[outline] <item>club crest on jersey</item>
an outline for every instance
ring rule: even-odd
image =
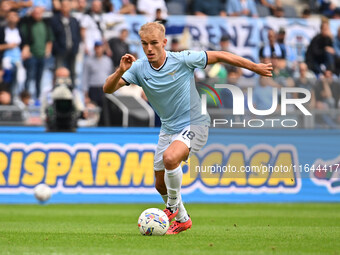
[[[168,73],[168,75],[172,76],[173,79],[175,79],[175,74],[177,71],[176,69],[175,71]]]

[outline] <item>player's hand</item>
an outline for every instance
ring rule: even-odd
[[[126,71],[131,67],[133,62],[137,60],[136,59],[133,55],[129,54],[125,54],[121,59],[119,69],[120,67],[121,71],[125,72]]]
[[[272,63],[264,64],[265,63],[260,63],[256,65],[258,66],[257,67],[255,71],[256,73],[262,76],[268,77],[272,77],[272,72],[273,70]]]

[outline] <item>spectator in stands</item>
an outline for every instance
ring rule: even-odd
[[[45,63],[45,58],[51,55],[52,48],[53,34],[49,23],[45,20],[43,18],[44,9],[41,7],[34,7],[31,16],[26,19],[22,24],[21,29],[23,38],[23,42],[22,57],[24,61],[24,65],[26,72],[25,90],[29,90],[29,86],[32,80],[35,82],[35,97],[37,101],[40,97],[41,85],[41,81]]]
[[[7,15],[11,9],[11,1],[9,0],[1,0],[0,3],[0,26],[5,26],[6,24],[6,19]]]
[[[277,7],[282,7],[281,0],[259,0],[259,1],[263,6],[267,7],[272,15],[274,15],[275,11]]]
[[[319,80],[316,85],[315,89],[316,107],[318,109],[330,109],[339,108],[338,102],[339,104],[340,90],[340,85],[339,80],[334,77],[332,71],[330,70],[326,70],[323,75],[321,75]]]
[[[61,0],[52,0],[52,6],[53,12],[59,12],[61,8]]]
[[[280,88],[281,86],[271,77],[266,78],[262,76],[260,76],[258,82],[254,88],[253,93],[253,104],[256,109],[261,110],[267,110],[271,108],[273,103],[273,88]],[[264,59],[264,63],[268,63],[272,60],[271,59],[268,58]]]
[[[156,21],[164,25],[166,24],[167,20],[163,18],[162,14],[162,10],[159,8],[156,10],[155,19],[154,21]]]
[[[254,87],[253,94],[253,103],[255,108],[259,110],[267,110],[271,108],[272,107],[273,99],[273,87],[281,87],[276,83],[274,82],[272,78],[265,79],[261,77],[259,79],[259,83]]]
[[[32,103],[31,96],[29,92],[24,90],[19,95],[19,97],[13,97],[13,105],[17,106],[21,110],[23,118],[27,124],[33,124],[33,120],[32,122],[30,122],[31,118],[30,119],[31,115],[28,108]],[[34,120],[34,117],[33,118]]]
[[[205,94],[206,94],[205,83],[203,82],[208,82],[211,84],[223,84],[228,83],[227,80],[228,73],[226,69],[226,64],[222,63],[216,63],[206,68],[206,73],[208,77],[204,79],[206,77],[199,77],[203,75],[201,74],[197,71],[195,73],[195,77],[200,87],[199,91],[200,95]],[[210,108],[215,108],[220,106],[215,102],[219,102],[216,100],[220,100],[213,94],[211,96],[207,96],[206,101],[207,99],[207,107]],[[222,97],[222,93],[221,93],[224,89],[220,88],[216,88],[215,87],[216,93]],[[223,106],[225,105],[225,101],[224,103],[222,99]],[[202,79],[202,82],[198,81]],[[202,85],[199,84],[202,83]]]
[[[294,43],[292,43],[288,46],[287,46],[289,54],[287,57],[287,59],[291,64],[295,65],[299,62],[304,62],[305,60],[305,54],[308,46],[310,42],[306,37],[303,37],[303,35],[298,33],[298,35],[297,33],[294,40],[293,38]]]
[[[27,8],[32,7],[35,1],[33,0],[11,0],[10,2],[11,6],[11,10],[16,11],[18,11],[24,8]]]
[[[113,12],[113,5],[110,0],[102,0],[102,5],[104,14],[105,13],[109,13]]]
[[[170,51],[175,52],[180,52],[181,50],[179,40],[176,38],[174,38],[171,40]]]
[[[322,15],[327,16],[325,17],[331,18],[336,14],[338,15],[340,12],[340,7],[338,1],[334,0],[320,0],[320,9],[319,9]]]
[[[227,1],[226,10],[228,15],[231,16],[241,16],[258,17],[258,15],[256,7],[254,0],[229,0]]]
[[[88,7],[87,2],[86,0],[77,0],[76,11],[78,11],[84,13],[86,12]]]
[[[312,70],[316,75],[322,73],[322,65],[329,70],[334,70],[334,61],[335,51],[333,47],[332,35],[329,26],[329,22],[323,22],[321,25],[321,32],[314,37],[311,41],[307,49],[306,56],[306,62],[310,70]]]
[[[337,31],[337,35],[334,37],[334,41],[333,45],[335,52],[335,74],[338,75],[340,74],[340,26],[339,26]]]
[[[222,0],[212,0],[208,1],[194,0],[194,4],[193,8],[194,10],[194,14],[200,16],[207,16],[205,15],[212,16],[218,16],[218,15],[222,16],[226,16],[226,13],[224,3]]]
[[[340,19],[340,8],[336,11],[335,11],[332,17],[332,19]]]
[[[296,87],[303,88],[308,90],[312,92],[314,89],[316,81],[316,78],[313,72],[309,71],[308,68],[307,64],[303,62],[300,62],[298,68],[299,71],[297,77],[294,78],[294,82]]]
[[[239,84],[238,85],[239,80],[242,75],[242,72],[240,68],[233,66],[230,65],[227,76],[227,83],[230,84],[238,86]],[[218,92],[221,98],[223,108],[233,109],[233,97],[231,91],[228,89],[220,89],[219,92]]]
[[[111,38],[108,42],[108,44],[111,50],[112,54],[111,58],[112,60],[113,65],[115,68],[119,66],[121,57],[127,53],[129,53],[130,52],[129,45],[127,42],[128,34],[129,36],[129,31],[126,29],[122,29],[120,32],[120,36],[116,38]]]
[[[131,0],[111,0],[112,5],[113,7],[113,11],[114,13],[127,14],[135,14],[136,10],[135,6],[129,1]]]
[[[241,69],[231,65],[224,63],[215,63],[215,64],[207,66],[206,71],[209,78],[209,82],[217,84],[223,84],[227,83],[229,84],[238,85],[237,83],[239,79],[242,75]],[[223,108],[232,108],[232,97],[229,90],[226,89],[214,88],[221,97]],[[230,39],[228,35],[223,35],[220,39],[220,49],[218,50],[230,52],[229,45]],[[216,103],[217,97],[211,98],[213,97],[207,96],[207,104],[208,108],[214,108],[219,106]],[[201,94],[205,92],[200,90]]]
[[[20,17],[22,17],[28,14],[29,11],[33,5],[34,1],[30,0],[21,0],[23,1],[18,0],[10,1],[11,9],[12,10],[14,10],[18,12]]]
[[[284,10],[283,8],[279,6],[280,7],[276,7],[274,11],[274,17],[279,18],[284,18],[285,15]]]
[[[61,8],[59,13],[54,14],[51,20],[51,25],[53,33],[55,39],[53,43],[53,47],[52,52],[55,59],[55,67],[58,68],[63,66],[69,69],[71,76],[72,84],[74,84],[75,78],[75,66],[76,56],[78,52],[79,46],[81,39],[80,31],[80,27],[78,22],[75,18],[70,16],[71,10],[71,1],[67,0],[63,0],[61,4]]]
[[[222,35],[220,39],[219,48],[220,51],[224,51],[233,53],[230,49],[230,37],[226,34],[224,35]],[[221,70],[221,71],[219,72],[223,72],[222,70],[225,70],[226,74],[226,77],[228,77],[229,72],[233,72],[235,70],[233,66],[228,64],[225,64],[217,63],[212,66],[220,66]],[[206,68],[210,68],[209,66]],[[210,74],[209,76],[211,76]]]
[[[12,103],[12,99],[11,95],[8,91],[4,90],[1,90],[0,93],[0,105],[11,105]]]
[[[24,90],[19,94],[20,101],[26,106],[26,107],[30,105],[31,103],[31,95],[28,91]]]
[[[271,29],[272,30],[268,30],[268,43],[266,44],[260,48],[259,55],[261,59],[268,58],[276,57],[278,58],[285,59],[286,57],[286,53],[285,49],[280,47],[279,42],[278,44],[277,39],[275,31]]]
[[[0,11],[1,15],[3,12],[6,16],[6,14],[9,10],[18,11],[28,8],[33,6],[33,1],[31,0],[2,0],[1,3],[0,7],[1,7]]]
[[[94,53],[93,48],[94,50],[94,45],[96,41],[104,41],[105,50],[108,50],[109,48],[104,38],[104,34],[106,27],[103,19],[102,4],[101,0],[93,0],[91,7],[91,9],[87,14],[83,16],[82,20],[80,21],[81,31],[82,38],[85,43],[85,55],[93,55]]]
[[[1,63],[5,73],[4,78],[4,82],[7,86],[7,90],[13,95],[15,85],[16,85],[17,66],[21,61],[21,54],[20,45],[22,40],[20,34],[19,30],[17,26],[19,21],[19,17],[17,12],[13,11],[9,11],[7,14],[7,25],[3,27],[0,27],[0,57]]]
[[[131,4],[129,0],[104,0],[102,1],[103,5],[103,11],[106,13],[111,13],[130,14],[135,14],[135,6],[132,4]]]
[[[286,33],[285,29],[281,27],[278,32],[277,35],[277,42],[282,50],[283,52],[287,53],[287,51],[285,41]]]
[[[41,117],[44,122],[46,118],[46,110],[49,106],[53,104],[53,97],[57,95],[66,96],[71,93],[72,96],[73,104],[77,112],[82,113],[83,116],[86,117],[85,108],[84,104],[81,99],[79,91],[73,86],[71,81],[70,72],[66,67],[60,67],[55,70],[53,82],[53,88],[49,91],[42,97]],[[59,91],[56,90],[57,87],[59,87]]]
[[[187,8],[188,10],[187,3],[190,3],[188,6],[192,3],[188,1],[178,0],[168,0],[166,1],[168,12],[171,15],[186,15]]]
[[[3,72],[2,68],[0,63],[0,90],[3,90],[4,86],[3,84],[3,80],[4,70]]]
[[[281,86],[279,87],[292,87],[294,86],[294,82],[292,78],[292,73],[287,67],[285,59],[280,59],[276,57],[272,57],[271,60],[273,67],[273,75],[272,79],[278,84]]]
[[[220,39],[220,44],[219,42],[220,49],[221,51],[225,51],[230,52],[229,46],[230,48],[230,37],[227,35],[222,35]]]
[[[83,75],[82,84],[84,88],[87,99],[88,98],[98,106],[102,107],[102,105],[104,94],[102,87],[105,82],[106,78],[113,72],[113,67],[111,59],[108,56],[104,55],[104,46],[102,41],[97,41],[94,46],[95,56],[90,57],[85,60],[83,71]]]
[[[75,7],[72,13],[72,16],[76,18],[80,23],[83,18],[83,17],[87,11],[87,1],[85,0],[77,0],[75,6]]]
[[[228,69],[227,82],[229,84],[236,85],[240,85],[238,82],[242,75],[242,71],[241,68],[234,66],[233,66]]]
[[[262,83],[266,83],[266,85],[269,85],[273,87],[280,87],[278,88],[287,87],[293,87],[295,86],[294,81],[292,77],[292,71],[288,69],[286,60],[281,58],[277,58],[275,56],[271,58],[271,62],[273,66],[273,76],[269,79],[268,80],[270,81],[261,80]],[[287,93],[287,98],[293,98],[294,94],[293,93],[289,93],[288,95]],[[279,97],[280,95],[280,90],[278,93]]]
[[[301,18],[305,19],[309,19],[311,16],[311,11],[309,7],[307,7],[303,9],[301,16]]]
[[[166,18],[167,16],[167,9],[166,4],[164,0],[138,0],[137,3],[137,9],[138,13],[147,15],[152,17],[155,18],[156,11],[157,9],[161,9],[162,13],[161,17]]]
[[[55,12],[59,12],[61,9],[61,2],[64,0],[54,0],[52,2],[53,6],[53,10],[54,14]],[[71,3],[71,9],[75,9],[74,10],[78,9],[78,3],[81,1],[75,0],[69,0]],[[87,5],[87,3],[84,4]]]
[[[52,2],[54,1],[48,0],[33,0],[33,7],[40,7],[44,9],[45,11],[49,12],[53,11],[53,4]]]

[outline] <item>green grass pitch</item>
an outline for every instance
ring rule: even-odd
[[[192,229],[175,236],[140,236],[137,226],[137,220],[140,213],[146,208],[155,207],[162,208],[161,204],[123,204],[115,205],[0,205],[0,254],[131,254],[135,255],[146,254],[237,254],[340,254],[340,204],[188,204],[187,208],[192,217],[193,223]]]

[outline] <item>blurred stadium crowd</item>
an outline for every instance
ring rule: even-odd
[[[287,62],[286,58],[285,29],[268,31],[268,44],[261,45],[258,58],[263,62],[272,62],[274,67],[273,79],[259,78],[254,90],[254,103],[257,109],[269,109],[272,104],[272,87],[302,87],[311,91],[312,97],[309,108],[323,111],[339,109],[340,99],[340,26],[337,34],[332,34],[329,27],[329,19],[340,19],[340,0],[306,0],[294,1],[272,0],[152,0],[95,0],[91,1],[77,0],[28,0],[24,1],[0,0],[0,105],[15,105],[24,110],[30,107],[42,108],[43,114],[35,118],[29,115],[27,124],[41,124],[44,117],[44,109],[49,102],[49,92],[59,82],[67,85],[77,100],[77,109],[82,112],[81,117],[85,120],[91,118],[88,109],[101,108],[103,103],[102,85],[107,77],[119,64],[121,56],[128,52],[137,55],[132,49],[128,37],[130,31],[125,28],[112,38],[104,38],[104,32],[106,27],[101,16],[106,13],[135,15],[139,14],[146,15],[166,25],[167,15],[228,16],[265,17],[270,15],[278,18],[282,17],[307,19],[315,16],[322,20],[319,33],[312,39],[302,55],[293,62]],[[237,68],[222,64],[216,64],[203,71],[198,69],[196,76],[198,83],[225,83],[241,85],[242,71]],[[116,94],[126,94],[146,99],[139,87],[130,86],[121,90]],[[226,35],[220,38],[220,44],[213,48],[217,50],[230,51],[230,38]],[[228,91],[220,91],[224,108],[232,108],[232,98]],[[176,51],[184,50],[178,39],[172,38],[167,50]],[[338,116],[328,119],[330,127],[339,125],[340,120]],[[208,100],[208,106],[215,107],[214,103]],[[290,97],[300,97],[294,94]]]

